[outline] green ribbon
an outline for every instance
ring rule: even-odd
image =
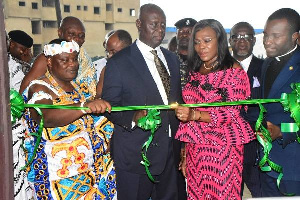
[[[144,165],[148,178],[153,182],[157,183],[151,174],[149,168],[151,163],[147,157],[147,152],[150,145],[153,140],[155,133],[158,127],[161,123],[160,111],[159,111],[155,109],[150,109],[145,117],[140,118],[138,121],[138,126],[145,131],[151,131],[151,134],[146,142],[143,144],[141,153],[143,161],[142,159],[141,164]]]
[[[300,123],[300,83],[295,83],[297,84],[292,83],[291,86],[292,90],[293,89],[291,93],[287,94],[288,93],[283,93],[281,96],[281,102],[284,108],[284,110],[291,113],[291,117],[295,120],[295,123],[282,123],[281,126],[281,131],[284,132],[297,132],[299,131]],[[296,133],[298,142],[300,142],[298,134],[297,135]]]
[[[268,103],[276,103],[280,102],[283,106],[285,111],[291,111],[291,116],[295,121],[295,123],[281,123],[281,132],[295,132],[299,131],[300,123],[300,83],[295,83],[290,86],[294,90],[289,94],[283,93],[280,99],[258,99],[238,101],[228,102],[219,102],[195,104],[181,104],[181,106],[196,108],[197,107],[228,106],[238,105],[259,104],[260,108],[260,113],[256,125],[256,131],[260,131],[263,135],[265,139],[264,141],[258,134],[257,138],[264,149],[264,155],[259,165],[263,171],[269,171],[273,170],[279,173],[277,181],[277,186],[279,187],[281,178],[283,177],[282,168],[281,166],[274,163],[268,158],[272,147],[272,141],[270,134],[266,128],[262,126],[263,114],[266,111],[261,104]],[[139,121],[138,126],[145,130],[150,130],[151,134],[147,141],[142,145],[142,159],[141,163],[145,166],[147,175],[151,181],[155,182],[149,170],[150,162],[146,156],[147,150],[153,139],[154,133],[161,121],[159,117],[159,112],[156,110],[174,109],[177,104],[173,104],[171,105],[162,105],[138,106],[112,107],[112,112],[136,110],[148,110],[148,115]],[[10,95],[12,123],[16,122],[16,119],[21,117],[25,107],[32,108],[61,109],[86,110],[90,108],[64,105],[29,104],[25,104],[23,98],[18,92],[11,90]],[[40,122],[39,130],[43,128],[43,124]],[[298,143],[300,143],[300,137],[296,134]],[[40,111],[39,115],[43,115]],[[40,132],[37,136],[41,136]]]
[[[10,96],[11,114],[11,120],[12,124],[15,124],[16,120],[20,118],[23,114],[24,108],[25,110],[24,104],[24,100],[22,96],[15,90],[11,89],[13,90],[10,90]]]

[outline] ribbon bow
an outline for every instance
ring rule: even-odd
[[[22,116],[23,112],[25,109],[24,105],[24,101],[23,97],[15,90],[14,89],[10,90],[10,96],[11,114],[11,120],[13,125],[16,121],[18,119]]]
[[[156,182],[151,174],[150,169],[149,171],[150,164],[151,164],[146,155],[147,153],[147,151],[154,137],[156,131],[158,127],[161,123],[160,111],[159,111],[155,109],[150,109],[145,117],[140,118],[138,121],[138,126],[145,131],[151,130],[151,134],[146,142],[143,144],[141,153],[142,157],[143,160],[140,163],[145,166],[145,169],[149,179],[153,182]]]

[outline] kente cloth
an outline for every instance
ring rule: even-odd
[[[208,112],[212,122],[192,121],[184,123],[180,123],[176,138],[186,143],[187,159],[187,191],[189,200],[208,199],[240,199],[242,175],[243,151],[243,144],[247,143],[256,138],[250,126],[240,115],[241,105],[237,106],[227,106],[217,107],[197,108],[196,110]],[[230,69],[214,72],[204,75],[197,72],[190,73],[190,80],[183,89],[183,98],[185,102],[189,104],[246,100],[250,95],[250,88],[248,78],[246,72],[242,69],[230,68]]]
[[[96,70],[93,63],[91,59],[86,52],[83,47],[81,47],[79,53],[78,60],[79,62],[79,66],[78,75],[76,79],[77,84],[81,85],[79,84],[85,83],[93,97],[96,95],[96,91],[97,77]]]
[[[38,147],[36,155],[28,170],[28,179],[33,185],[36,199],[72,200],[83,199],[90,200],[99,199],[116,199],[116,190],[115,173],[112,161],[109,154],[106,154],[107,142],[103,136],[112,134],[113,125],[109,122],[102,121],[102,116],[97,118],[87,114],[67,125],[61,127],[49,128],[44,128],[41,141]],[[71,92],[66,92],[60,88],[51,75],[49,76],[49,72],[46,72],[46,76],[50,80],[51,84],[41,80],[33,80],[23,94],[28,101],[28,90],[33,84],[38,84],[46,86],[59,97],[52,100],[52,96],[42,91],[34,93],[28,103],[33,103],[38,100],[45,99],[51,99],[54,105],[66,105],[85,101],[85,97],[88,92],[87,88],[81,87],[74,82],[71,82],[75,89]],[[27,150],[27,161],[31,158],[37,137],[32,136],[25,139],[25,146]],[[29,131],[32,133],[37,131],[38,125],[31,119],[29,110],[24,115],[27,121]]]

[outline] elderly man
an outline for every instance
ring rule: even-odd
[[[187,66],[188,62],[187,61],[188,47],[191,34],[193,27],[197,22],[195,19],[191,18],[185,18],[178,21],[174,24],[176,26],[177,30],[176,41],[177,39],[177,55],[180,61],[180,67],[181,83],[181,87],[183,88],[187,82],[187,76],[188,78],[187,70]]]
[[[107,67],[105,74],[102,98],[110,102],[112,106],[151,105],[169,104],[175,102],[181,102],[180,76],[179,69],[179,62],[176,56],[169,51],[159,46],[162,42],[165,35],[166,21],[166,17],[162,9],[156,5],[152,4],[146,4],[140,7],[140,13],[139,17],[136,21],[136,25],[139,33],[139,38],[130,46],[121,51],[108,60]],[[114,112],[107,116],[115,125],[115,129],[112,141],[112,151],[116,169],[118,200],[147,200],[151,197],[152,200],[163,199],[178,200],[177,181],[177,175],[180,146],[176,146],[174,136],[177,130],[179,123],[173,111],[160,111],[161,124],[156,131],[152,142],[147,151],[146,155],[150,163],[149,169],[150,171],[149,177],[153,177],[155,182],[151,181],[146,174],[145,167],[141,164],[142,158],[141,153],[143,144],[147,141],[150,135],[150,131],[146,131],[134,126],[140,118],[146,115],[146,110],[138,111]]]
[[[107,39],[105,47],[108,59],[111,58],[114,54],[118,52],[124,48],[132,44],[132,38],[130,34],[125,30],[120,29],[115,31],[107,38]],[[105,70],[105,66],[104,66],[101,71],[99,81],[98,80],[96,91],[97,89],[97,96],[101,96],[103,85],[104,76]]]
[[[256,57],[252,54],[253,48],[256,41],[254,29],[249,23],[245,22],[239,22],[232,27],[230,34],[229,42],[232,48],[233,56],[240,63],[243,68],[247,73],[250,82],[251,92],[251,99],[257,99],[261,98],[260,92],[261,76],[261,67],[263,63],[263,60]],[[251,193],[252,197],[261,197],[261,191],[260,184],[256,184],[259,182],[260,173],[257,161],[258,143],[256,139],[244,146],[244,158],[242,180],[247,186]],[[258,117],[258,105],[252,105],[248,107],[247,113],[243,110],[242,114],[249,122],[255,131],[255,123]],[[241,196],[243,193],[243,188],[244,184],[242,184],[242,191]]]
[[[80,50],[78,58],[80,66],[79,67],[78,76],[76,77],[76,81],[81,84],[83,83],[87,85],[91,94],[91,96],[95,96],[96,92],[96,72],[93,64],[90,58],[82,46],[85,41],[85,29],[83,23],[79,19],[75,17],[70,16],[63,19],[60,26],[58,30],[58,34],[59,38],[68,41],[74,40],[80,46]],[[45,73],[47,69],[47,65],[46,58],[44,54],[40,54],[36,59],[33,64],[32,68],[28,74],[25,77],[21,85],[20,92],[23,92],[25,88],[29,85],[30,81],[31,81],[40,77]]]
[[[263,44],[266,50],[267,57],[262,67],[262,98],[275,99],[280,98],[282,93],[291,93],[290,87],[291,83],[300,83],[300,48],[296,43],[299,35],[300,25],[300,16],[295,10],[288,8],[282,8],[271,14],[267,20],[264,30]],[[290,113],[284,111],[283,106],[279,103],[271,103],[265,105],[266,110],[265,119],[267,127],[271,135],[272,141],[272,148],[270,152],[269,157],[273,162],[283,167],[283,177],[280,182],[279,189],[277,186],[277,179],[279,174],[273,170],[262,173],[261,180],[262,196],[266,197],[283,196],[283,193],[293,193],[298,196],[300,195],[300,145],[297,141],[297,137],[299,138],[300,134],[299,130],[292,130],[288,131],[280,128],[282,123],[295,123],[291,117]]]

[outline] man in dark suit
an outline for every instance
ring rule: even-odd
[[[262,69],[262,92],[263,98],[274,99],[280,98],[282,93],[291,93],[290,83],[300,83],[300,48],[296,43],[299,35],[300,25],[300,16],[295,10],[288,8],[282,8],[271,14],[267,20],[264,30],[264,35],[263,42],[268,57],[264,62]],[[265,115],[266,124],[272,139],[272,148],[269,155],[270,160],[283,167],[283,177],[280,182],[280,187],[277,189],[277,178],[279,174],[273,170],[262,173],[261,177],[262,195],[265,197],[283,196],[283,193],[293,193],[298,196],[300,195],[300,145],[296,140],[296,135],[300,136],[299,130],[294,132],[285,132],[280,129],[281,123],[295,123],[291,117],[289,112],[285,112],[281,103],[271,103],[264,106],[267,111]]]
[[[239,22],[233,26],[230,32],[230,36],[229,41],[232,48],[233,56],[237,61],[239,61],[244,70],[246,71],[250,82],[251,92],[251,98],[256,99],[260,98],[261,69],[262,63],[263,65],[263,60],[258,58],[252,54],[253,48],[255,44],[256,40],[255,36],[255,32],[253,28],[249,23],[245,22]],[[258,150],[258,141],[254,140],[244,146],[244,158],[242,180],[247,186],[251,193],[252,197],[261,197],[261,188],[259,183],[260,175],[259,168],[257,164]],[[242,115],[248,120],[251,125],[253,129],[258,116],[258,105],[249,105],[247,113],[243,110]],[[242,184],[242,190],[241,195],[243,195],[244,184]]]
[[[115,54],[112,58],[108,60],[107,67],[105,72],[102,98],[110,102],[112,106],[153,105],[170,104],[176,102],[181,102],[181,92],[180,83],[179,62],[175,54],[159,46],[165,36],[166,20],[165,14],[161,8],[153,4],[145,4],[140,9],[139,19],[137,19],[136,24],[139,34],[139,38],[130,46]],[[161,110],[160,115],[162,120],[160,126],[156,131],[153,141],[148,150],[147,157],[151,163],[149,169],[157,183],[153,183],[146,175],[144,166],[140,163],[142,159],[141,154],[142,145],[149,139],[150,131],[145,131],[135,126],[140,118],[146,115],[146,111],[141,111],[136,111],[114,112],[107,116],[115,125],[115,129],[112,141],[112,153],[116,169],[117,191],[119,200],[147,200],[151,197],[154,200],[159,199],[174,200],[178,199],[177,182],[178,168],[180,149],[179,142],[175,142],[174,137],[178,127],[179,123],[173,111]],[[164,71],[163,75],[160,74]]]

